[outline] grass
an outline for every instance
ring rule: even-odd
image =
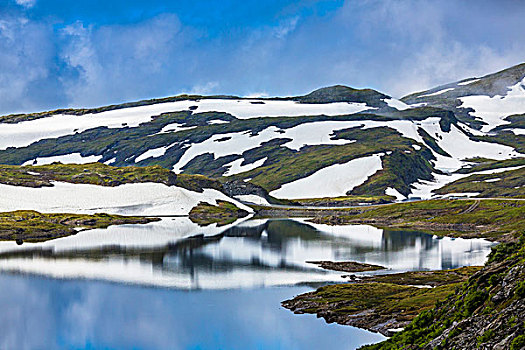
[[[525,167],[518,169],[493,174],[477,175],[473,175],[457,180],[442,187],[434,192],[438,194],[474,192],[480,193],[476,197],[487,198],[509,197],[520,198],[525,198]],[[519,159],[525,165],[525,159]],[[514,164],[518,163],[517,160]]]
[[[385,267],[377,265],[371,264],[362,263],[350,261],[340,261],[336,262],[330,261],[307,261],[307,263],[314,264],[324,269],[337,271],[350,272],[356,272],[373,271],[386,269]]]
[[[501,144],[509,146],[515,148],[517,152],[521,153],[525,153],[525,135],[516,135],[511,131],[507,131],[503,130],[494,135],[490,135],[478,136],[473,137],[474,140],[482,141]]]
[[[401,332],[384,342],[364,347],[369,350],[384,350],[428,347],[441,349],[466,348],[476,348],[481,345],[485,348],[494,348],[496,344],[505,344],[503,348],[518,349],[523,346],[524,323],[516,320],[522,320],[525,315],[523,305],[525,270],[524,266],[525,260],[525,217],[522,206],[510,202],[482,201],[479,208],[470,213],[456,215],[457,219],[467,223],[484,218],[489,225],[510,239],[494,247],[484,268],[475,273],[465,282],[457,286],[454,293],[438,301],[434,307],[420,314]],[[450,212],[443,215],[450,220]]]
[[[170,171],[159,166],[137,167],[116,167],[110,166],[100,163],[78,164],[68,164],[54,163],[49,165],[35,166],[22,166],[0,165],[0,183],[17,186],[36,187],[52,186],[52,181],[58,181],[79,184],[88,184],[113,187],[118,186],[123,184],[153,182],[182,187],[193,191],[202,192],[203,188],[208,188],[221,189],[221,184],[217,181],[205,177],[200,175],[177,175]]]
[[[466,281],[470,275],[481,269],[470,267],[443,271],[409,272],[401,274],[374,276],[359,282],[324,286],[313,292],[300,295],[291,300],[283,302],[283,306],[297,313],[311,313],[323,317],[329,322],[335,322],[348,325],[353,325],[369,329],[378,330],[384,334],[388,334],[388,328],[396,328],[404,326],[422,312],[432,309],[437,301],[444,299],[456,289],[460,283]],[[417,288],[412,285],[432,285],[434,288]]]
[[[502,240],[511,239],[517,235],[525,225],[525,202],[508,200],[482,200],[478,203],[474,200],[432,200],[426,201],[399,203],[370,208],[363,208],[358,211],[349,209],[348,215],[338,215],[338,223],[367,223],[392,229],[399,228],[410,228],[428,231],[440,236],[449,235],[465,237],[484,237],[496,240]],[[328,215],[315,217],[315,223],[330,223],[332,216]]]
[[[247,211],[240,209],[230,202],[217,200],[217,205],[201,202],[189,212],[189,217],[191,221],[202,226],[210,225],[215,223],[219,226],[222,226],[230,224],[241,218],[246,216],[249,214]]]
[[[394,130],[384,127],[367,129],[352,128],[336,132],[334,139],[341,139],[358,140],[358,142],[344,145],[334,145],[306,146],[299,151],[285,150],[277,144],[271,145],[264,145],[264,154],[271,154],[269,160],[260,167],[234,177],[251,178],[250,182],[258,185],[270,191],[277,189],[283,184],[308,176],[323,168],[336,164],[342,164],[354,159],[394,150],[391,155],[384,155],[384,162],[388,163],[388,159],[392,159],[392,167],[383,172],[390,174],[395,181],[394,183],[385,180],[371,186],[374,190],[368,191],[366,195],[384,195],[385,188],[400,186],[400,192],[407,192],[402,189],[408,185],[404,183],[403,172],[400,172],[400,177],[390,173],[395,164],[400,165],[396,158],[417,158],[422,163],[428,165],[424,151],[416,151],[412,148],[413,140],[406,139]],[[274,151],[278,153],[278,157],[271,157]]]
[[[98,228],[105,228],[111,225],[147,223],[159,219],[139,217],[128,217],[116,215],[100,214],[89,215],[79,214],[44,214],[34,211],[16,211],[12,212],[0,213],[0,240],[10,240],[15,241],[19,244],[26,242],[39,242],[64,237],[75,234],[82,230]]]
[[[466,161],[474,163],[471,167],[461,169],[456,172],[461,173],[467,174],[475,172],[496,169],[519,166],[525,165],[525,158],[517,158],[502,160],[496,160],[478,157],[475,158],[465,159]]]
[[[161,114],[137,127],[108,128],[100,127],[53,139],[44,139],[25,147],[0,150],[0,163],[15,165],[37,158],[79,153],[83,156],[101,155],[100,163],[115,160],[111,164],[117,166],[160,166],[170,170],[179,161],[189,145],[202,142],[217,134],[246,132],[255,135],[271,126],[281,129],[287,129],[306,123],[325,121],[357,121],[362,120],[387,121],[403,119],[421,120],[440,112],[433,109],[422,108],[415,111],[391,113],[387,116],[361,113],[352,115],[331,116],[265,117],[240,120],[227,113],[194,113],[187,111]],[[371,185],[363,188],[359,194],[369,191],[371,195],[384,195],[385,187],[393,187],[406,194],[409,189],[409,180],[415,180],[417,174],[423,178],[430,178],[431,165],[428,161],[433,157],[426,148],[416,152],[411,146],[415,142],[386,127],[368,129],[352,128],[336,132],[332,138],[338,139],[357,140],[357,142],[346,145],[321,145],[305,147],[298,151],[281,146],[290,139],[276,138],[258,147],[246,151],[239,155],[232,155],[216,159],[210,154],[201,155],[188,163],[182,170],[187,174],[199,174],[225,181],[252,178],[252,182],[270,191],[278,188],[283,184],[311,174],[320,169],[331,165],[344,163],[356,158],[393,151],[393,155],[385,155],[384,160],[390,165],[376,177]],[[226,164],[243,156],[247,165],[267,156],[263,167],[231,177],[225,177]],[[164,155],[135,162],[138,156],[150,149],[159,147],[169,147]],[[196,128],[174,133],[159,133],[165,126],[175,122],[183,126]],[[444,128],[452,122],[446,113],[442,114]],[[209,124],[209,120],[224,120],[225,124]],[[408,164],[418,170],[414,173],[407,171]]]
[[[299,199],[293,200],[301,205],[310,206],[355,206],[360,205],[364,203],[369,205],[372,204],[381,204],[393,202],[396,197],[384,195],[380,196],[362,196],[354,195],[352,196],[331,197],[317,198]]]

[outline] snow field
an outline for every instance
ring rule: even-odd
[[[84,213],[89,214],[100,213],[149,216],[164,215],[186,215],[201,201],[215,205],[217,200],[222,200],[230,202],[242,209],[252,212],[250,208],[218,191],[211,189],[205,189],[203,193],[194,192],[182,188],[155,183],[148,183],[126,184],[115,187],[106,187],[94,185],[55,182],[53,187],[33,188],[0,184],[0,211],[33,210],[45,213]]]
[[[337,164],[321,169],[309,176],[283,185],[278,189],[269,193],[274,197],[279,198],[296,199],[309,198],[332,197],[343,196],[355,187],[364,183],[367,179],[378,171],[382,169],[381,155],[377,154],[372,156],[354,159],[344,164]]]

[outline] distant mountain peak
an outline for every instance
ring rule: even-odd
[[[372,89],[367,88],[365,89],[357,89],[342,85],[334,85],[332,86],[324,87],[316,90],[304,96],[298,97],[296,99],[303,103],[323,103],[344,102],[365,103],[372,107],[385,107],[386,105],[385,99],[389,98],[389,96]]]

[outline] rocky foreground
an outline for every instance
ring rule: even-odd
[[[352,278],[352,283],[327,286],[284,302],[283,306],[297,313],[314,313],[330,322],[355,326],[383,333],[392,337],[384,342],[363,347],[368,350],[391,349],[525,349],[525,203],[518,201],[482,201],[476,204],[471,201],[432,201],[395,205],[373,209],[338,217],[338,223],[389,222],[400,228],[420,228],[426,223],[428,228],[439,227],[434,233],[441,236],[484,237],[501,243],[494,247],[485,266],[480,269],[474,267],[448,271],[424,272],[379,276],[367,279]],[[316,218],[318,222],[331,223],[331,216]]]

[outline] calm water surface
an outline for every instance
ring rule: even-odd
[[[0,301],[1,317],[0,348],[32,349],[75,348],[205,349],[306,349],[339,348],[354,349],[365,343],[381,341],[383,336],[359,329],[326,324],[310,315],[297,316],[280,307],[280,302],[312,289],[308,284],[344,281],[340,273],[321,270],[307,260],[357,261],[383,265],[391,272],[413,270],[444,269],[483,264],[492,244],[484,240],[442,239],[420,232],[381,230],[367,225],[347,226],[314,225],[300,219],[247,221],[236,226],[221,228],[213,226],[200,228],[185,218],[165,218],[160,222],[143,225],[129,225],[82,232],[74,236],[43,243],[18,246],[11,242],[0,242]]]

